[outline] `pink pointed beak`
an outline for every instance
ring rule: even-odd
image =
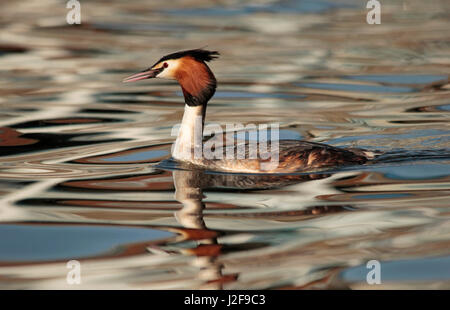
[[[133,82],[145,79],[154,78],[163,70],[161,69],[152,69],[150,68],[143,71],[132,75],[123,79],[123,82]]]

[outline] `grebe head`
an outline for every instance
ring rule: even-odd
[[[193,49],[174,53],[164,56],[151,67],[124,79],[123,82],[132,82],[145,79],[154,78],[175,79],[181,85],[186,104],[192,106],[205,105],[215,92],[216,86],[216,79],[206,63],[218,57],[219,53],[216,51],[210,51],[202,49]]]

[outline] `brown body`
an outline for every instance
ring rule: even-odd
[[[311,172],[318,171],[337,166],[352,165],[357,165],[366,163],[372,156],[368,151],[357,149],[344,149],[318,143],[294,140],[281,140],[279,143],[279,150],[277,164],[268,169],[261,165],[270,162],[271,158],[263,160],[259,158],[251,159],[247,147],[244,159],[226,159],[225,150],[220,159],[194,159],[184,164],[187,166],[194,165],[209,170],[215,170],[232,172],[255,173],[281,173],[304,172]]]

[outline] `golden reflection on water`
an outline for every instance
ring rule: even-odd
[[[249,2],[157,1],[90,1],[82,4],[82,25],[72,26],[65,24],[66,5],[49,0],[18,5],[16,1],[2,1],[0,13],[0,65],[3,79],[0,83],[0,288],[75,288],[66,283],[66,261],[77,258],[82,264],[82,288],[209,289],[258,288],[376,288],[365,283],[365,263],[373,258],[381,261],[384,280],[380,288],[449,288],[449,183],[450,136],[448,126],[450,87],[448,82],[449,54],[447,1],[396,1],[383,5],[382,25],[371,26],[365,23],[366,7],[358,1],[335,2],[293,1],[263,1],[257,6]],[[143,68],[170,51],[206,46],[221,52],[221,58],[210,65],[219,81],[218,91],[208,107],[207,123],[280,123],[281,139],[298,139],[385,151],[386,155],[373,164],[317,173],[257,176],[181,170],[169,160],[172,127],[181,120],[183,109],[179,86],[165,80],[122,85],[122,77]]]

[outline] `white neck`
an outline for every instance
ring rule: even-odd
[[[204,114],[204,110],[206,107],[206,105],[194,106],[188,106],[186,103],[184,113],[177,137],[176,141],[172,149],[172,155],[174,159],[185,161],[192,161],[195,153],[194,148],[199,147],[201,153],[202,143],[203,130]]]

